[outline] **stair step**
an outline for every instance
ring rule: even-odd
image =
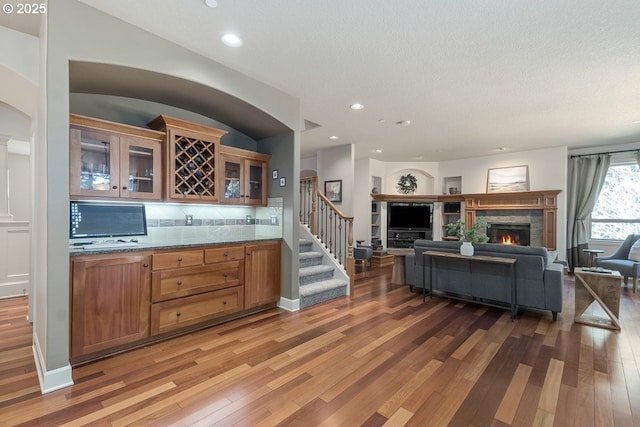
[[[302,287],[314,282],[332,279],[334,271],[334,267],[330,265],[313,265],[315,266],[301,267],[299,270],[299,276],[300,286]]]
[[[345,296],[347,295],[348,282],[340,279],[331,279],[329,280],[320,281],[309,285],[301,286],[300,291],[300,308],[303,308],[318,304],[328,300]]]
[[[323,254],[319,252],[309,251],[311,252],[304,252],[299,254],[299,267],[301,268],[316,265],[322,264],[323,258]]]
[[[308,252],[312,250],[313,243],[311,240],[305,239],[299,239],[299,252],[302,253]]]
[[[340,279],[329,279],[325,280],[319,281],[306,285],[300,287],[300,297],[304,297],[312,295],[329,290],[347,286],[348,282],[344,280]]]

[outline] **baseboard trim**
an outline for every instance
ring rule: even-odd
[[[291,300],[283,297],[281,297],[278,303],[278,307],[291,312],[299,311],[300,309],[300,299]]]
[[[34,333],[34,336],[32,348],[42,395],[48,393],[64,388],[68,387],[74,384],[72,376],[72,372],[71,365],[67,363],[65,366],[49,371],[46,370],[46,364],[39,346],[39,343]]]

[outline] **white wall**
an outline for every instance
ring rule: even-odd
[[[354,234],[355,238],[365,240],[370,238],[370,188],[366,188],[366,197],[364,186],[360,186],[360,181],[370,186],[371,175],[383,177],[383,187],[379,192],[383,194],[399,194],[396,185],[400,176],[410,171],[418,178],[418,189],[416,194],[434,195],[442,193],[444,177],[462,176],[462,193],[486,193],[487,170],[491,168],[524,165],[529,165],[530,190],[563,190],[558,196],[557,245],[560,260],[566,259],[566,198],[567,162],[567,147],[559,147],[515,153],[507,153],[490,156],[439,162],[382,162],[370,159],[358,160],[356,164],[356,190],[354,216],[358,225]],[[441,205],[436,203],[434,215],[434,238],[439,238],[441,219]],[[381,217],[383,242],[386,232],[386,204],[383,203]]]
[[[9,213],[13,215],[13,219],[17,221],[31,221],[31,205],[32,201],[31,196],[31,161],[29,156],[20,154],[14,154],[10,152],[8,158],[9,180]]]
[[[355,163],[354,158],[354,145],[343,145],[319,151],[317,155],[317,162],[318,182],[321,189],[324,193],[324,181],[342,180],[342,202],[335,203],[336,207],[345,215],[350,216],[354,214],[354,204],[353,200]]]
[[[486,192],[487,172],[491,168],[528,165],[529,172],[530,190],[562,190],[558,196],[557,245],[559,255],[558,259],[566,260],[566,198],[567,164],[568,153],[566,146],[551,148],[490,156],[440,162],[439,183],[446,177],[455,176],[462,176],[461,192],[469,194]]]

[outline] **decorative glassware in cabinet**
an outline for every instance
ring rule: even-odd
[[[81,137],[81,178],[80,189],[86,190],[108,191],[111,186],[111,164],[110,160],[111,154],[111,145],[109,140],[99,140],[85,137]]]
[[[128,180],[127,191],[132,192],[149,193],[153,193],[154,189],[154,153],[151,148],[133,145],[128,146],[129,171],[128,172],[129,176]]]
[[[227,160],[225,160],[224,164],[225,182],[225,186],[224,199],[239,199],[244,196],[241,193],[241,165],[239,162],[235,162]]]

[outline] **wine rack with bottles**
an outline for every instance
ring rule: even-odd
[[[218,201],[216,186],[217,173],[216,168],[220,140],[227,132],[222,130],[193,123],[161,115],[148,124],[151,128],[165,131],[167,136],[167,181],[166,195],[168,199],[186,201],[206,201],[213,202]]]

